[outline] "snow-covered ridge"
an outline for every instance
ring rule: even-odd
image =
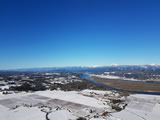
[[[110,65],[87,65],[81,66],[83,65],[77,66],[72,66],[56,67],[49,67],[33,68],[24,68],[14,69],[0,70],[1,71],[49,71],[64,70],[82,70],[89,69],[104,68],[111,68],[113,67],[118,69],[119,67],[119,69],[122,68],[133,68],[131,69],[137,68],[135,69],[140,68],[149,69],[154,68],[158,69],[160,68],[160,64],[152,64],[136,65],[124,65],[112,64]]]

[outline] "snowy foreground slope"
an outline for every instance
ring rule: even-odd
[[[40,91],[32,93],[27,93],[23,92],[4,95],[0,93],[0,119],[3,120],[75,120],[80,117],[84,117],[90,120],[159,120],[160,116],[160,96],[144,95],[131,95],[126,98],[118,93],[117,92],[109,91],[87,90],[81,91],[70,91],[66,92],[62,91]],[[114,104],[123,109],[125,105],[128,104],[125,109],[118,112],[113,109]],[[117,103],[113,104],[112,100],[120,100],[125,102]]]
[[[139,95],[135,94],[137,95],[131,95],[127,98],[128,104],[128,106],[123,111],[116,113],[115,113],[112,115],[120,119],[121,120],[160,120],[160,96],[152,95],[143,95],[137,94]]]

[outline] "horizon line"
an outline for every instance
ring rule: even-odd
[[[2,70],[6,71],[11,70],[15,70],[30,69],[36,69],[51,68],[60,68],[75,67],[88,67],[93,68],[102,67],[117,66],[141,66],[145,65],[156,66],[160,66],[160,64],[110,64],[108,65],[74,65],[60,66],[51,66],[37,67],[29,67],[15,68],[4,69],[0,69],[0,71],[4,71]]]

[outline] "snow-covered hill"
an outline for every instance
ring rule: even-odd
[[[125,97],[116,92],[112,91],[87,90],[81,91],[70,91],[66,92],[62,91],[40,91],[32,93],[27,93],[23,92],[19,93],[15,93],[6,95],[0,94],[0,118],[3,120],[40,120],[50,119],[51,120],[75,120],[80,117],[83,117],[89,120],[159,120],[160,116],[159,112],[160,110],[160,96],[148,95],[132,95]],[[123,111],[123,109],[119,112],[112,108],[116,104],[121,108],[125,108]],[[117,100],[121,102],[117,103]],[[124,107],[128,104],[126,108]]]

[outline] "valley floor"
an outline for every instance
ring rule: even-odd
[[[89,77],[92,79],[107,86],[108,86],[118,89],[130,91],[141,91],[148,92],[146,91],[151,92],[160,92],[160,84],[147,83],[139,82],[131,81],[127,81],[116,79],[109,79],[96,77],[92,76],[94,77]]]

